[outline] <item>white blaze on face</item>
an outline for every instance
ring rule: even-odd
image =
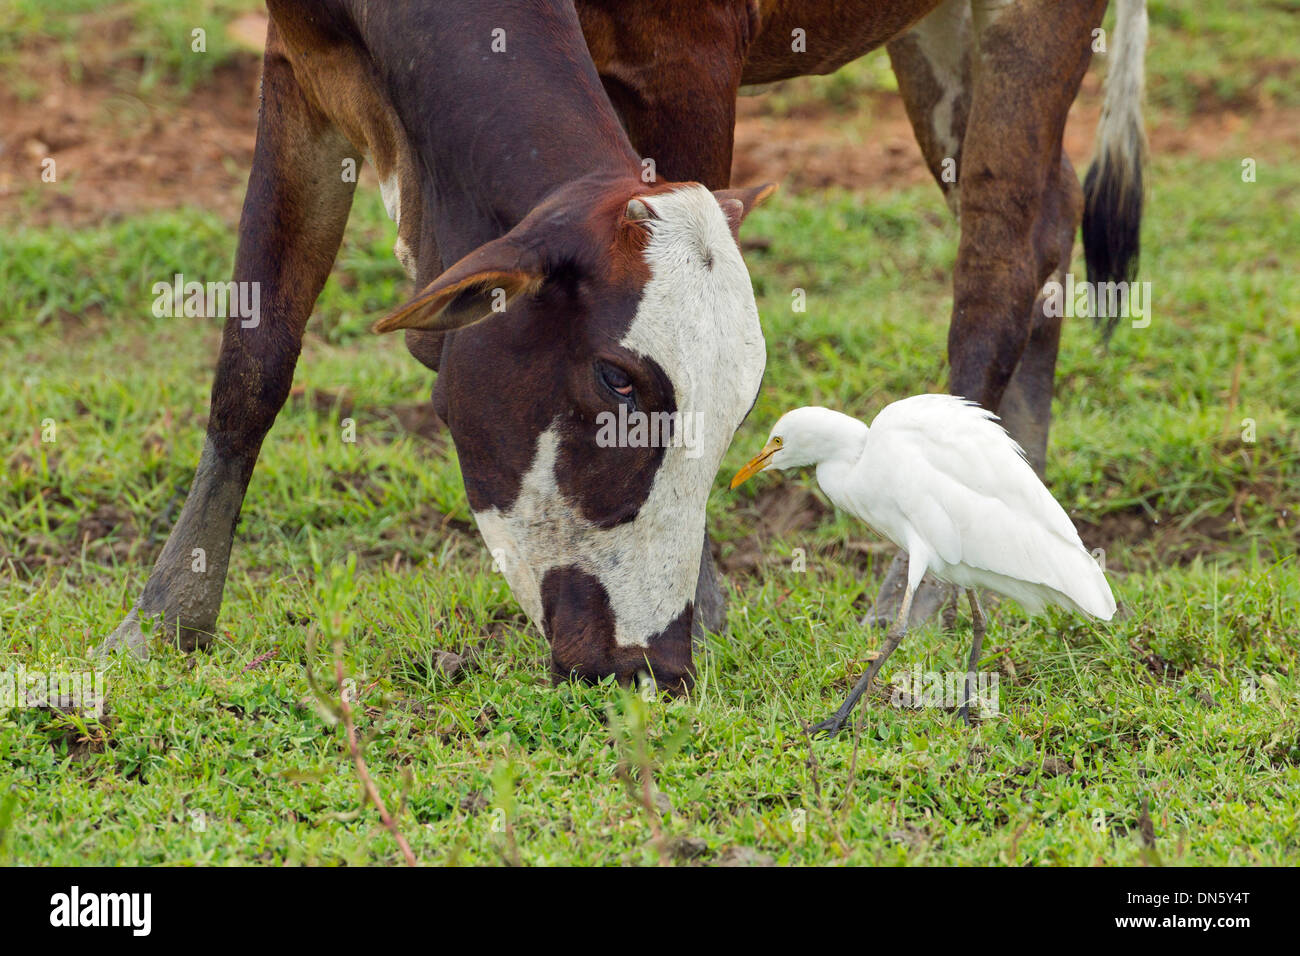
[[[488,548],[495,553],[517,600],[536,625],[542,626],[541,582],[550,568],[574,565],[602,581],[615,617],[615,642],[621,646],[641,646],[668,627],[694,597],[704,532],[706,500],[723,455],[758,391],[765,363],[765,348],[749,275],[717,199],[703,186],[688,186],[644,199],[653,212],[645,258],[651,272],[633,320],[620,345],[656,361],[672,383],[681,428],[694,439],[694,447],[666,447],[651,489],[634,520],[603,530],[584,519],[575,503],[563,499],[554,474],[560,435],[554,426],[540,436],[534,458],[509,512],[493,508],[474,515]]]

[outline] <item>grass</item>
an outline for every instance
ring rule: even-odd
[[[809,479],[766,479],[732,496],[719,480],[709,511],[727,563],[750,554],[749,570],[732,573],[730,633],[712,642],[690,700],[649,702],[611,685],[550,687],[544,640],[528,627],[469,522],[453,449],[408,431],[398,411],[425,403],[432,379],[395,340],[370,337],[366,326],[406,292],[378,195],[360,195],[342,254],[309,329],[292,399],[268,439],[243,513],[216,644],[193,657],[163,647],[146,663],[117,659],[105,675],[110,711],[99,720],[34,708],[0,709],[0,863],[399,863],[399,848],[361,799],[340,728],[318,709],[305,674],[330,675],[328,639],[341,638],[375,779],[422,863],[838,862],[904,864],[1290,864],[1300,858],[1299,682],[1300,398],[1291,380],[1300,362],[1300,285],[1287,256],[1300,245],[1298,158],[1248,125],[1237,134],[1261,164],[1258,183],[1242,184],[1237,163],[1156,156],[1143,263],[1156,302],[1150,328],[1121,327],[1107,352],[1084,321],[1067,322],[1059,370],[1048,484],[1105,559],[1126,615],[1103,627],[1054,613],[1030,621],[1010,602],[993,607],[984,668],[999,675],[1001,715],[968,732],[942,708],[903,709],[873,698],[857,759],[851,738],[808,747],[797,729],[834,707],[880,638],[857,627],[888,557],[855,522],[818,505]],[[89,670],[89,651],[133,603],[178,510],[198,455],[219,328],[206,320],[154,318],[150,285],[179,271],[202,280],[227,276],[234,244],[223,222],[188,208],[76,230],[16,228],[0,236],[0,505],[0,672]],[[944,356],[956,231],[933,188],[877,194],[781,194],[745,225],[772,245],[749,256],[770,352],[764,393],[722,469],[739,467],[785,408],[818,401],[867,418],[891,399],[946,386]],[[885,684],[913,670],[960,670],[969,638],[964,615],[953,637],[930,625],[909,637],[884,671]],[[477,666],[452,682],[438,668],[440,653],[478,647]],[[1213,3],[1198,29],[1243,30]],[[781,523],[769,508],[785,501],[804,517]],[[341,417],[357,420],[357,443],[341,441]],[[1152,3],[1153,34],[1168,11],[1189,6]],[[791,310],[793,289],[806,290],[807,312]],[[635,777],[653,778],[649,811]]]

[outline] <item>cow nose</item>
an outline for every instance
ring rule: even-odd
[[[558,681],[574,678],[595,681],[614,676],[621,684],[638,686],[642,673],[659,690],[677,694],[691,687],[694,676],[691,654],[691,635],[692,605],[688,601],[680,614],[665,628],[646,637],[644,643],[627,644],[616,641],[618,625],[606,591],[598,578],[577,566],[549,569],[542,580],[543,628],[551,647],[553,677]]]
[[[665,658],[657,654],[654,647],[637,646],[614,649],[605,641],[575,648],[566,634],[548,634],[551,644],[551,669],[553,681],[558,684],[568,680],[596,682],[613,676],[619,684],[629,687],[648,699],[665,694],[677,697],[693,688],[695,676],[690,660],[683,665],[674,654]]]

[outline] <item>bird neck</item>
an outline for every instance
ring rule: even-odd
[[[836,458],[819,463],[816,469],[816,477],[818,485],[836,508],[852,513],[852,508],[847,495],[850,477],[853,469],[853,463],[840,458]]]
[[[843,510],[848,509],[846,494],[853,470],[864,452],[869,429],[864,423],[848,416],[840,415],[828,423],[823,448],[816,467],[817,482],[835,506]]]
[[[821,422],[816,441],[815,460],[819,467],[826,466],[842,465],[850,467],[859,460],[865,447],[869,429],[863,422],[846,415],[837,413]]]

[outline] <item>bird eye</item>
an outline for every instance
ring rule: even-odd
[[[598,375],[603,384],[614,393],[621,400],[627,400],[633,397],[635,388],[630,376],[624,370],[610,364],[602,362],[597,365]]]

